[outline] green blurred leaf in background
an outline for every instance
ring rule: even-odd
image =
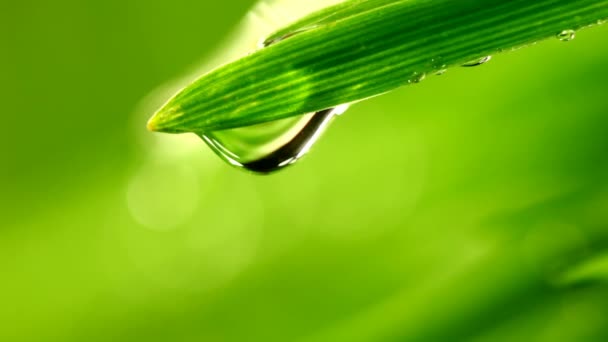
[[[608,339],[608,287],[605,262],[608,251],[608,151],[606,83],[608,76],[608,25],[578,32],[576,39],[565,44],[556,38],[533,47],[501,55],[482,67],[453,71],[360,104],[341,117],[316,146],[314,155],[299,166],[271,177],[255,177],[224,166],[196,137],[153,135],[144,130],[150,107],[175,87],[155,88],[181,75],[190,75],[203,57],[213,66],[241,17],[257,22],[248,11],[254,1],[211,2],[195,1],[61,1],[0,4],[0,28],[3,119],[1,140],[0,195],[0,341],[425,341],[458,340],[495,341],[603,341]]]

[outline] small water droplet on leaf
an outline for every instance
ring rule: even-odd
[[[576,36],[576,32],[573,30],[564,30],[557,34],[557,37],[560,41],[567,42],[574,40]]]
[[[474,67],[479,66],[485,64],[491,60],[492,58],[492,56],[484,56],[484,57],[462,64],[464,65],[461,66],[466,67]]]
[[[423,81],[426,77],[426,74],[424,73],[418,72],[414,72],[410,78],[409,77],[408,83],[412,84],[415,83],[419,83]]]

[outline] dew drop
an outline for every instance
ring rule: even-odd
[[[601,25],[605,24],[608,20],[608,19],[598,19],[597,21],[597,25]]]
[[[349,103],[339,106],[307,114],[245,127],[202,133],[198,134],[216,154],[231,165],[261,174],[268,174],[282,169],[297,162],[307,153],[322,134],[335,116],[340,115],[348,109]],[[316,27],[312,26],[303,28],[278,37],[271,37],[261,41],[260,48],[265,48]]]
[[[433,69],[437,69],[437,70],[446,68],[447,66],[443,61],[443,57],[439,56],[436,57],[431,59],[429,64]]]
[[[257,173],[266,174],[280,170],[300,160],[311,148],[325,130],[334,117],[343,113],[349,105],[342,105],[337,107],[308,114],[245,127],[200,134],[198,135],[211,147],[214,152],[231,165]]]
[[[441,75],[445,74],[446,71],[447,73],[447,66],[448,65],[443,62],[443,57],[439,56],[438,57],[432,58],[430,62],[430,67],[434,70],[436,70],[434,75]]]
[[[466,67],[473,67],[485,64],[491,60],[492,58],[492,56],[485,56],[483,57],[466,63],[461,66]]]
[[[414,72],[408,80],[408,83],[413,84],[422,82],[426,77],[426,73]]]
[[[557,34],[557,37],[560,41],[567,42],[574,40],[576,36],[576,32],[573,30],[564,30]]]

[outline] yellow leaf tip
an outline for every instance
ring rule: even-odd
[[[175,133],[174,120],[179,117],[183,114],[180,107],[173,107],[165,106],[160,109],[148,120],[147,125],[147,130],[154,132],[160,132]]]
[[[157,115],[154,115],[148,120],[147,125],[147,129],[152,132],[156,132],[157,130],[157,125],[156,121]]]

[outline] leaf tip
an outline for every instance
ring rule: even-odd
[[[155,114],[148,120],[147,125],[147,129],[152,132],[154,132],[158,131],[157,124],[157,115]]]
[[[179,108],[164,106],[156,112],[147,122],[147,128],[149,131],[156,132],[172,133],[176,132],[175,125],[175,119],[179,117],[183,114]]]

